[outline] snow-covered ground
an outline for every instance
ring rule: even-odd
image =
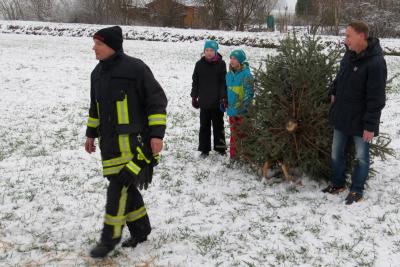
[[[0,266],[143,266],[146,262],[153,266],[400,266],[400,192],[399,181],[400,157],[392,158],[385,162],[377,161],[375,167],[380,173],[371,179],[363,202],[347,207],[343,202],[346,193],[330,197],[319,192],[324,185],[304,178],[302,187],[284,183],[264,184],[255,176],[238,166],[231,166],[228,159],[215,154],[206,159],[200,159],[197,151],[198,111],[191,108],[190,94],[192,67],[202,51],[202,42],[185,43],[133,41],[124,41],[125,49],[128,54],[141,58],[149,65],[164,88],[169,100],[166,144],[161,164],[157,169],[151,188],[143,193],[153,227],[149,240],[133,250],[119,247],[104,261],[95,261],[88,256],[88,252],[98,239],[103,220],[107,181],[101,177],[99,155],[87,155],[83,149],[85,125],[89,98],[89,75],[96,63],[91,48],[91,38],[77,38],[7,34],[0,35]],[[400,151],[400,96],[392,92],[382,116],[382,131],[389,133],[393,140],[392,147]],[[252,66],[257,66],[260,59],[275,52],[271,50],[246,47]],[[390,76],[400,71],[400,57],[387,57]],[[221,51],[225,57],[232,47],[222,46]],[[396,89],[400,88],[400,78],[394,81]]]

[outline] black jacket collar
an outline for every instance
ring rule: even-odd
[[[383,54],[383,51],[380,44],[379,39],[370,37],[367,41],[369,43],[368,44],[367,48],[363,51],[361,53],[357,54],[353,51],[350,51],[350,58],[352,61],[356,61],[371,57],[384,55]]]
[[[117,52],[108,58],[104,60],[100,60],[100,65],[102,69],[103,70],[107,70],[109,69],[117,63],[122,56],[123,55],[123,51],[119,51]]]

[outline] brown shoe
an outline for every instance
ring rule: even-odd
[[[361,194],[354,192],[350,192],[347,197],[346,196],[345,203],[346,205],[350,205],[356,202],[358,202],[362,201],[363,197]]]
[[[338,194],[346,190],[346,187],[344,186],[337,187],[332,185],[330,185],[321,191],[324,193],[334,194]]]

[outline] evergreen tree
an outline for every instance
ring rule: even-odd
[[[245,136],[239,144],[240,159],[259,168],[263,166],[265,173],[273,164],[279,164],[286,178],[290,179],[290,172],[295,169],[315,179],[328,179],[331,173],[330,158],[333,131],[328,120],[330,107],[329,88],[337,70],[337,63],[342,51],[338,47],[332,48],[327,47],[317,38],[309,36],[300,40],[295,35],[282,40],[277,56],[269,56],[255,73],[255,98],[249,108],[248,113],[240,130]],[[393,152],[388,146],[390,140],[386,135],[375,139],[375,143],[371,147],[371,158],[378,156],[384,157]],[[353,157],[355,149],[349,149],[349,157]]]

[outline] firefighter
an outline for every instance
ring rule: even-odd
[[[123,41],[122,29],[118,26],[101,29],[93,35],[94,44],[93,49],[99,62],[91,74],[91,83],[89,116],[87,124],[85,149],[89,154],[96,151],[95,138],[98,138],[102,158],[103,174],[109,181],[103,229],[99,243],[91,250],[90,255],[94,258],[104,258],[120,241],[123,228],[126,223],[132,237],[122,243],[122,247],[133,247],[146,240],[151,231],[150,221],[139,189],[146,189],[151,182],[153,173],[153,167],[158,164],[159,156],[163,146],[163,139],[166,127],[166,114],[167,98],[161,86],[155,79],[149,67],[141,60],[124,54],[122,45]]]

